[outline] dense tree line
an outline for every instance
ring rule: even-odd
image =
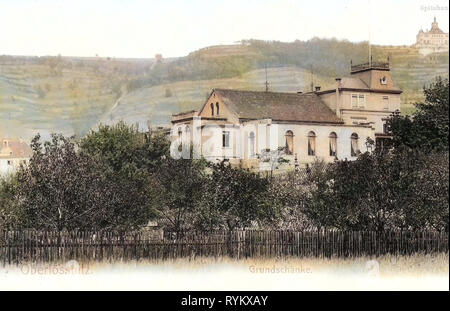
[[[79,141],[55,134],[50,141],[42,142],[38,134],[32,142],[33,155],[28,166],[20,169],[17,174],[0,180],[0,228],[120,230],[134,230],[144,227],[150,220],[156,220],[164,229],[173,231],[251,228],[305,229],[318,228],[337,228],[345,230],[431,229],[448,231],[449,224],[448,79],[438,79],[424,90],[426,102],[417,104],[417,111],[412,118],[394,114],[387,123],[394,138],[391,149],[379,149],[372,153],[361,154],[356,161],[338,161],[328,164],[318,161],[304,171],[271,175],[252,172],[230,166],[227,162],[209,163],[202,159],[198,160],[174,159],[169,156],[169,141],[163,133],[150,131],[142,133],[135,127],[120,123],[114,126],[101,126]]]

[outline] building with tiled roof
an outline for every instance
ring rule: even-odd
[[[21,140],[1,139],[0,152],[0,176],[4,176],[11,173],[15,172],[21,165],[27,165],[32,155],[32,151],[28,144]]]
[[[299,92],[287,93],[264,91],[253,91],[226,89],[213,89],[208,98],[197,110],[172,115],[172,155],[176,157],[189,157],[193,146],[195,156],[201,156],[213,162],[228,159],[231,163],[245,167],[259,169],[267,168],[267,154],[279,152],[289,162],[288,167],[301,166],[319,159],[329,162],[339,159],[355,160],[359,153],[372,150],[375,146],[365,143],[373,140],[380,148],[389,137],[385,132],[385,122],[392,112],[400,109],[400,96],[402,92],[394,83],[390,74],[389,63],[370,63],[352,66],[350,76],[336,79],[336,87],[323,91],[318,85],[314,92],[303,93]]]

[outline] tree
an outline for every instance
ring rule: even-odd
[[[155,186],[157,194],[155,207],[158,219],[162,227],[170,231],[178,232],[192,229],[194,220],[194,216],[203,188],[205,181],[205,166],[206,164],[204,160],[181,159],[175,159],[168,157],[161,162],[154,172]]]
[[[278,148],[274,150],[266,149],[262,149],[261,153],[257,157],[263,162],[268,164],[270,168],[270,175],[272,178],[273,174],[273,171],[278,168],[281,164],[285,163],[289,163],[289,160],[283,158],[283,155],[285,155],[285,148],[283,147],[278,147]]]
[[[18,181],[15,175],[9,175],[4,177],[0,177],[0,229],[14,229],[20,227],[20,224],[23,218],[22,211],[18,203],[17,196]]]
[[[387,122],[388,131],[393,135],[393,143],[395,147],[404,146],[415,149],[416,148],[442,150],[448,150],[449,128],[449,80],[439,77],[429,86],[424,88],[425,101],[421,103],[416,103],[416,110],[412,118],[408,116],[401,116],[399,112],[394,113]]]
[[[270,183],[266,197],[267,203],[270,209],[272,217],[268,217],[265,222],[266,226],[278,229],[301,230],[309,229],[314,225],[305,212],[305,205],[311,198],[311,194],[314,187],[314,183],[310,182],[308,175],[304,169],[300,171],[291,171],[276,175],[270,179]],[[312,167],[312,171],[320,171],[319,167],[322,167],[323,163],[315,163]]]
[[[122,120],[114,126],[104,125],[100,125],[98,131],[92,131],[85,137],[81,140],[80,145],[82,151],[92,156],[98,157],[108,165],[114,171],[123,174],[128,177],[135,176],[139,173],[144,174],[154,169],[160,164],[161,160],[169,156],[169,151],[170,143],[166,136],[162,133],[150,130],[146,133],[140,132],[137,126],[125,124]]]
[[[24,226],[28,228],[57,230],[68,229],[86,229],[90,230],[111,229],[133,229],[146,224],[151,216],[151,209],[149,205],[151,195],[147,189],[152,180],[146,179],[126,179],[116,175],[113,171],[98,158],[86,153],[76,151],[76,145],[73,139],[54,134],[51,140],[42,144],[38,134],[32,141],[31,147],[33,154],[28,167],[19,171],[17,177],[19,182],[18,191],[19,200],[24,214]]]
[[[430,153],[404,148],[399,148],[394,152],[376,152],[372,154],[366,153],[360,155],[356,161],[339,161],[330,165],[329,169],[312,180],[315,185],[310,200],[307,200],[305,211],[309,218],[319,227],[334,227],[345,230],[365,230],[382,231],[390,229],[425,229],[448,230],[448,162],[448,154],[435,152]]]
[[[202,229],[208,230],[212,229],[225,228],[229,230],[248,227],[254,222],[263,220],[271,216],[271,212],[270,207],[265,198],[269,184],[268,178],[262,177],[257,174],[238,168],[233,168],[227,161],[222,161],[221,163],[211,164],[211,172],[206,183],[204,183],[202,202],[200,208],[198,218],[198,226]]]
[[[410,172],[413,176],[413,181],[409,184],[404,183],[404,188],[408,190],[403,195],[401,222],[400,226],[416,230],[430,229],[439,230],[445,230],[447,233],[449,229],[449,152],[433,152],[429,153],[417,152],[413,157],[410,152],[406,155],[411,163]]]

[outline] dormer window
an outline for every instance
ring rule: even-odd
[[[380,79],[380,83],[383,85],[387,85],[387,80],[386,76],[384,76]]]

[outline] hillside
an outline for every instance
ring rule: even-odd
[[[203,102],[210,93],[212,88],[229,88],[249,90],[264,90],[264,85],[266,73],[264,69],[250,71],[238,77],[232,78],[203,80],[183,81],[158,85],[159,86],[144,87],[125,95],[110,111],[103,115],[99,122],[106,124],[112,124],[117,122],[123,120],[129,123],[138,123],[142,128],[146,128],[150,122],[152,126],[161,125],[165,125],[169,124],[171,115],[177,112],[198,109]],[[270,82],[269,89],[273,91],[293,92],[301,90],[308,90],[310,86],[311,76],[309,71],[295,67],[267,68],[267,77]],[[314,82],[325,87],[333,81],[327,77],[315,75]]]
[[[4,135],[29,137],[38,131],[45,135],[52,131],[62,132],[67,135],[85,133],[91,126],[97,122],[100,115],[109,109],[116,99],[120,97],[127,80],[135,76],[141,75],[152,62],[120,61],[109,59],[92,59],[53,57],[14,57],[0,56],[0,130]]]
[[[423,86],[430,83],[436,76],[449,77],[449,53],[440,53],[423,56],[419,54],[417,49],[413,49],[408,47],[375,47],[379,55],[390,56],[391,62],[391,69],[394,81],[404,91],[402,95],[402,112],[407,113],[411,112],[413,108],[413,103],[423,100]]]
[[[311,78],[315,85],[320,85],[324,88],[333,83],[335,77],[348,75],[351,60],[356,63],[365,61],[368,49],[367,43],[353,43],[345,41],[313,39],[305,42],[297,41],[290,43],[249,40],[238,45],[209,47],[191,53],[184,57],[159,61],[152,59],[129,59],[50,57],[24,57],[0,56],[0,135],[19,136],[29,140],[37,131],[45,136],[52,131],[81,136],[100,122],[106,123],[115,122],[121,119],[131,123],[137,122],[143,126],[149,122],[154,125],[168,124],[171,113],[198,108],[213,87],[224,87],[244,89],[264,89],[266,67],[271,90],[292,92],[310,90]],[[448,52],[423,56],[414,48],[373,46],[374,60],[385,60],[390,56],[393,78],[404,91],[402,96],[403,112],[411,113],[412,103],[422,99],[421,88],[439,74],[448,77]]]

